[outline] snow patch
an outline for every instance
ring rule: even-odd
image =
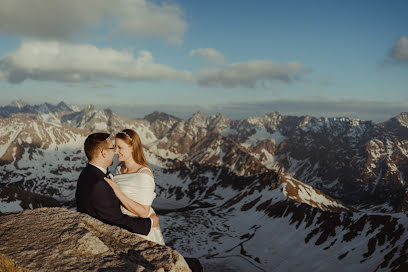
[[[21,127],[19,130],[15,130],[11,131],[11,133],[8,141],[4,144],[0,146],[0,158],[4,156],[4,155],[7,151],[10,145],[16,138],[21,131],[22,129]]]
[[[0,212],[3,213],[18,212],[23,211],[23,208],[21,206],[21,200],[17,200],[10,202],[4,202],[8,200],[0,199]]]

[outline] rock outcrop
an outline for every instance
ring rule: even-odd
[[[17,213],[0,216],[0,271],[191,271],[183,256],[174,249],[148,241],[128,231],[118,227],[105,224],[98,220],[87,215],[63,208],[41,208]]]

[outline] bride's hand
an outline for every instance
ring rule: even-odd
[[[111,186],[114,191],[115,191],[119,190],[119,186],[118,185],[113,179],[109,179],[105,177],[106,178],[104,178],[107,183]]]
[[[150,217],[152,220],[152,226],[150,227],[154,228],[158,227],[159,223],[159,217],[154,213],[150,215]]]

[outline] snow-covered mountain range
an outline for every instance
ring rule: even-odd
[[[18,211],[22,209],[58,205],[72,206],[77,178],[86,161],[82,148],[86,135],[96,131],[107,131],[115,133],[125,128],[132,128],[138,132],[145,147],[148,159],[154,170],[158,197],[154,204],[161,217],[161,223],[167,243],[184,255],[199,258],[206,270],[224,271],[228,269],[235,271],[321,271],[329,269],[336,271],[398,271],[408,260],[407,210],[408,206],[407,182],[408,172],[408,113],[403,113],[383,123],[344,118],[325,118],[286,116],[273,112],[261,117],[252,117],[241,120],[232,120],[220,114],[208,116],[198,111],[187,121],[161,112],[154,112],[141,119],[134,119],[119,115],[109,110],[97,110],[92,106],[82,109],[61,102],[57,105],[45,104],[32,106],[19,101],[0,108],[0,212]]]

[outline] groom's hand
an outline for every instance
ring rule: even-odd
[[[152,219],[152,225],[151,227],[153,228],[158,227],[159,222],[159,218],[154,212],[151,216],[150,214],[150,218]]]

